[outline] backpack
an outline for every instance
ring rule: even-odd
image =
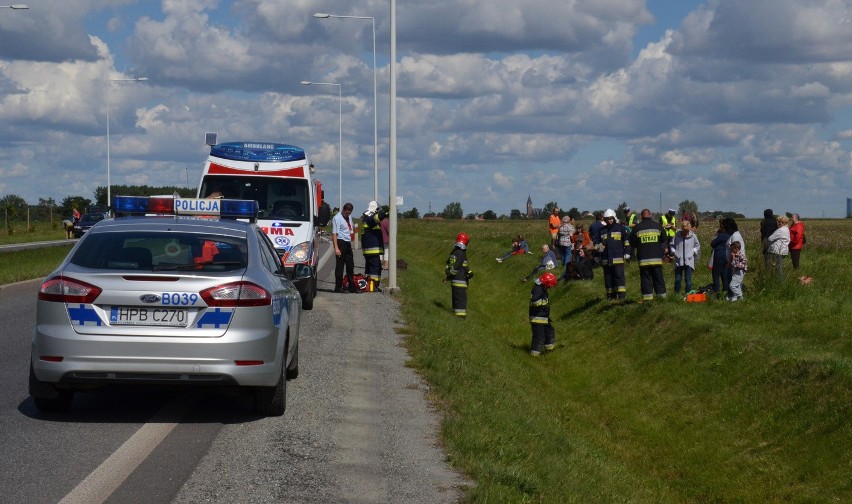
[[[353,274],[354,283],[358,292],[371,292],[375,291],[376,282],[368,278],[362,274]],[[349,281],[348,277],[344,277],[342,283],[342,288],[347,291],[349,287]]]

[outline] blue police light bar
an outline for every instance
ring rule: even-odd
[[[208,199],[194,198],[172,198],[133,196],[116,196],[115,201],[115,210],[118,215],[138,214],[211,216],[255,220],[259,210],[259,204],[253,200]]]
[[[225,217],[255,219],[259,211],[259,206],[257,201],[253,200],[231,200],[223,199],[221,201],[220,216]]]
[[[144,214],[148,212],[149,198],[147,197],[121,196],[115,196],[114,201],[115,212],[118,214]]]
[[[210,155],[221,158],[238,161],[267,162],[282,162],[303,160],[306,159],[305,151],[302,148],[286,144],[255,142],[228,142],[218,144],[211,147]]]
[[[217,216],[229,218],[255,219],[258,213],[259,207],[258,203],[253,200],[246,200],[207,198],[174,198],[174,209],[176,214],[184,215]]]

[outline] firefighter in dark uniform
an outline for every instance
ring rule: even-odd
[[[532,338],[530,350],[530,356],[539,357],[544,350],[549,351],[555,349],[555,332],[550,317],[550,309],[549,298],[547,290],[557,285],[557,277],[550,272],[546,272],[536,279],[531,292],[529,307],[529,316],[532,332]]]
[[[598,247],[602,267],[607,298],[611,300],[620,300],[626,298],[626,281],[624,267],[625,257],[625,249],[628,244],[627,236],[623,225],[616,221],[616,213],[611,209],[607,209],[604,214],[605,226],[600,229],[601,241]]]
[[[653,300],[655,292],[660,297],[666,297],[666,289],[663,272],[663,258],[667,242],[667,236],[661,225],[653,220],[649,209],[643,209],[641,213],[641,222],[634,227],[630,236],[630,242],[635,251],[635,255],[638,261],[640,274],[640,287],[643,301]]]
[[[368,283],[368,290],[375,291],[382,291],[379,287],[380,283],[382,270],[381,257],[384,251],[383,235],[381,228],[381,222],[384,217],[383,212],[380,210],[376,201],[371,201],[367,209],[361,218],[364,228],[364,232],[362,238],[362,250],[365,261],[365,273]]]
[[[466,255],[466,251],[469,240],[469,236],[462,232],[457,235],[454,247],[447,260],[445,270],[445,281],[451,282],[452,300],[452,304],[454,313],[458,318],[466,318],[468,280],[473,277],[472,271],[470,271]]]

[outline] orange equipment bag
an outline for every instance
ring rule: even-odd
[[[705,293],[701,292],[701,293],[688,294],[686,298],[687,303],[688,302],[706,302],[707,298]]]

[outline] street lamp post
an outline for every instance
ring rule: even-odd
[[[107,154],[107,206],[111,207],[111,202],[110,155],[110,120],[109,116],[110,102],[110,93],[111,83],[116,82],[131,82],[148,81],[147,77],[138,77],[136,78],[118,78],[114,79],[110,78],[107,79],[106,100],[106,132]]]
[[[14,10],[25,10],[30,8],[27,5],[23,4],[14,4],[12,5],[0,5],[0,8],[8,8]]]
[[[372,25],[373,59],[373,92],[374,126],[374,201],[378,201],[378,176],[377,133],[377,110],[376,53],[376,43],[375,18],[368,16],[358,16],[336,15],[325,13],[316,13],[312,16],[319,19],[337,18],[342,19],[353,19],[370,20]]]
[[[389,163],[389,203],[390,207],[389,226],[389,292],[398,291],[397,278],[397,230],[398,226],[396,197],[397,189],[397,130],[396,93],[397,89],[396,74],[396,0],[390,0],[390,60],[389,64],[390,84],[390,104]]]
[[[342,86],[338,83],[315,82],[307,81],[301,81],[301,84],[307,86],[314,85],[337,86],[339,94],[339,146],[338,150],[339,156],[339,204],[338,208],[342,209],[343,205],[342,194]]]

